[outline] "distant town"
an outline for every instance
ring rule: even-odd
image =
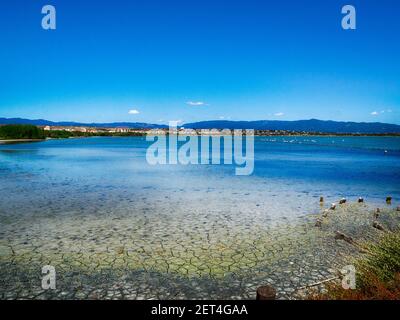
[[[37,126],[39,127],[46,131],[62,131],[71,132],[92,133],[126,133],[143,133],[146,131],[143,129],[136,129],[120,127],[110,128],[93,127],[77,126],[52,126],[46,125],[48,126]]]
[[[108,128],[110,127],[97,127],[75,126],[50,126],[37,126],[45,131],[61,131],[75,133],[79,133],[91,135],[125,135],[127,136],[131,135],[162,134],[168,134],[172,132],[183,135],[203,134],[204,135],[222,135],[227,134],[227,129],[194,129],[182,127],[179,127],[175,129],[171,128],[140,128],[118,127]],[[312,132],[308,131],[279,130],[254,130],[254,134],[258,136],[285,136],[289,135],[298,136],[321,135],[345,135],[358,136],[363,135],[383,136],[387,135],[396,136],[400,136],[400,133],[392,133],[388,134],[384,133],[379,134],[343,133]]]

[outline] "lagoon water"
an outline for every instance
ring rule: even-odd
[[[272,217],[295,217],[315,212],[318,208],[317,203],[321,194],[331,203],[343,196],[353,200],[362,195],[368,202],[380,201],[389,194],[395,199],[400,199],[400,137],[276,137],[255,137],[255,172],[249,176],[235,176],[235,165],[148,165],[145,156],[149,143],[143,137],[113,138],[108,137],[56,140],[35,143],[0,145],[0,212],[21,215],[48,212],[53,214],[107,212],[124,210],[140,203],[140,208],[162,213],[170,210],[183,211],[192,209],[206,211],[221,210],[239,214],[244,210],[261,211],[266,208]]]
[[[298,288],[334,276],[338,270],[349,263],[348,257],[358,254],[355,247],[334,239],[334,231],[340,230],[360,241],[378,237],[380,231],[372,227],[372,208],[381,207],[384,226],[398,225],[398,212],[388,212],[400,203],[400,138],[388,137],[255,137],[255,172],[249,176],[235,176],[235,165],[148,165],[145,155],[149,143],[143,137],[115,138],[103,137],[44,141],[37,143],[0,145],[0,276],[2,283],[0,298],[97,299],[204,299],[253,299],[259,284],[269,283],[277,289],[279,298],[290,298]],[[57,271],[57,290],[43,291],[38,276],[43,265],[53,265]],[[321,216],[321,210],[343,196],[350,201],[329,213],[320,229],[315,226],[315,219]],[[385,198],[389,195],[393,197],[392,205],[386,205]],[[365,197],[365,203],[355,203],[359,196]],[[326,200],[322,207],[319,202],[321,194]]]

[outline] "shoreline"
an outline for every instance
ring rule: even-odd
[[[46,141],[46,139],[0,139],[0,145],[3,144],[13,144],[20,143],[37,142]]]
[[[400,137],[400,134],[334,134],[336,133],[323,134],[319,133],[319,134],[282,134],[257,134],[257,133],[253,135],[256,137],[391,137],[393,138]],[[95,138],[108,137],[117,138],[140,137],[144,137],[148,135],[144,132],[143,135],[98,135],[76,136],[64,137],[60,138],[48,137],[44,139],[0,139],[0,144],[12,144],[21,143],[40,142],[50,140],[75,139],[73,138]],[[207,134],[207,136],[226,136],[228,135],[214,134]],[[185,133],[184,135],[190,136],[194,134],[189,134]],[[199,132],[198,136],[202,135]],[[165,133],[168,135],[168,132]]]

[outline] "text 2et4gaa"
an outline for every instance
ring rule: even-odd
[[[246,305],[242,304],[229,305],[213,304],[207,304],[195,305],[195,309],[191,309],[187,307],[169,306],[163,306],[160,304],[157,306],[152,307],[151,314],[154,315],[175,315],[180,318],[186,313],[193,313],[197,315],[247,315],[248,313]]]

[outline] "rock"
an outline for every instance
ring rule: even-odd
[[[318,218],[315,224],[316,227],[321,227],[322,225],[322,221],[319,219]]]
[[[341,232],[337,231],[335,233],[335,239],[338,240],[343,240],[349,243],[353,243],[354,242],[352,238],[353,237],[348,236]]]
[[[397,206],[396,211],[400,211],[400,206]]]
[[[380,208],[377,208],[376,211],[376,213],[380,213]]]
[[[324,202],[324,198],[321,196],[320,198],[320,202]]]
[[[324,218],[328,216],[329,210],[327,209],[326,208],[323,212],[322,217],[324,217]]]
[[[276,290],[272,287],[268,285],[266,285],[258,288],[256,292],[256,300],[275,300],[276,298]]]
[[[382,225],[381,224],[380,225],[378,221],[374,221],[373,223],[373,227],[379,230],[383,231],[384,229]]]
[[[360,198],[359,196],[358,203],[363,203],[364,201],[364,200],[361,196]]]
[[[389,196],[387,197],[386,198],[386,202],[387,204],[391,204],[392,198],[393,197]]]
[[[379,218],[379,213],[377,212],[374,213],[374,218],[377,219]]]
[[[334,203],[332,203],[330,208],[331,210],[335,210],[336,206],[336,204]]]
[[[346,203],[347,199],[346,201],[346,198],[342,198],[339,202],[339,204],[343,204]]]

